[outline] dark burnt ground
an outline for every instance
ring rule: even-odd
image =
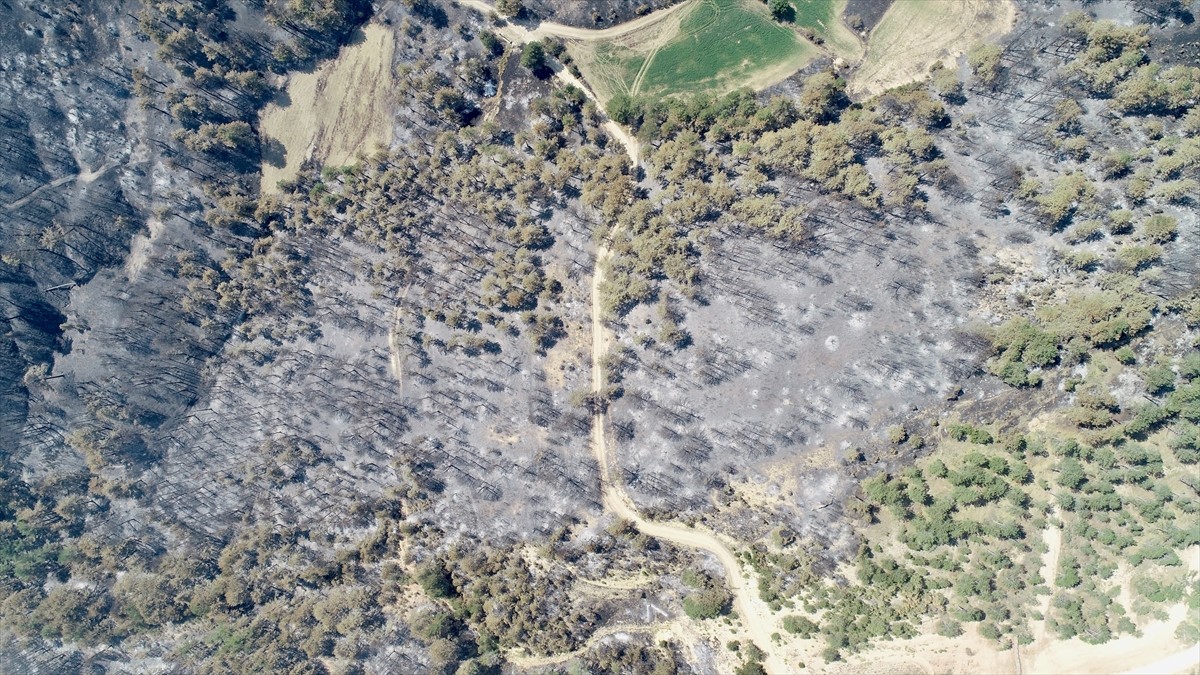
[[[1157,3],[1146,1],[1136,3],[1139,19],[1157,24],[1151,31],[1153,38],[1149,52],[1150,58],[1157,62],[1190,66],[1200,65],[1200,15],[1200,3],[1193,5],[1194,10],[1190,11],[1185,8],[1175,10],[1172,3]],[[1158,5],[1167,4],[1166,10]]]
[[[875,27],[892,3],[892,0],[849,0],[843,14],[843,19],[851,29],[857,32],[869,32]],[[862,27],[856,26],[852,18],[856,16],[861,19]]]

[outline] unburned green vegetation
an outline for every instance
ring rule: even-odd
[[[760,574],[760,595],[776,609],[803,610],[807,615],[789,614],[782,625],[800,637],[820,636],[827,662],[864,648],[874,638],[913,637],[928,621],[939,634],[952,638],[971,628],[1000,648],[1031,643],[1040,621],[1060,639],[1079,638],[1094,645],[1134,631],[1147,619],[1166,619],[1166,608],[1182,600],[1195,578],[1176,552],[1200,545],[1200,534],[1195,527],[1196,501],[1177,469],[1179,461],[1195,461],[1188,453],[1164,454],[1162,434],[1146,442],[1129,441],[1093,446],[1059,435],[1030,437],[1010,435],[993,444],[991,433],[969,425],[952,425],[933,456],[895,474],[881,474],[863,482],[863,515],[870,523],[855,565],[858,582],[844,588],[825,582],[810,572],[811,557],[786,544],[779,550],[759,545],[744,554]],[[1193,622],[1185,621],[1177,631],[1183,640],[1195,631]],[[1061,529],[1061,542],[1045,533]]]
[[[678,36],[652,56],[640,86],[634,93],[649,92],[661,93],[688,92],[720,88],[721,80],[740,82],[750,78],[755,71],[771,67],[778,63],[795,63],[811,52],[789,29],[772,23],[765,16],[736,0],[705,0],[683,19]]]
[[[803,39],[791,28],[774,21],[763,6],[744,0],[697,0],[693,6],[681,10],[681,18],[674,17],[629,36],[577,46],[581,69],[605,102],[616,94],[665,96],[676,94],[710,92],[720,94],[742,86],[764,86],[787,76],[817,55],[819,49]]]

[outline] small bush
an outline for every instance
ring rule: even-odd
[[[541,42],[537,41],[533,41],[526,44],[522,51],[520,59],[520,64],[531,71],[538,73],[546,68],[546,54],[545,49]]]
[[[809,638],[817,632],[818,628],[817,624],[805,617],[796,615],[791,615],[783,617],[782,626],[788,633],[794,634],[806,639]]]
[[[953,423],[948,426],[948,432],[951,438],[960,441],[968,441],[976,444],[987,445],[994,442],[994,438],[991,433],[984,429],[967,424]]]
[[[1175,238],[1179,221],[1172,217],[1164,214],[1158,214],[1150,217],[1143,225],[1141,233],[1143,237],[1151,242],[1159,244],[1165,243]]]
[[[1178,364],[1179,375],[1184,379],[1189,381],[1200,376],[1200,353],[1192,352],[1181,358]]]
[[[1175,430],[1177,434],[1169,443],[1170,448],[1181,463],[1190,465],[1200,463],[1200,428],[1190,423],[1181,423]]]
[[[948,616],[945,616],[938,620],[936,627],[937,634],[944,637],[951,638],[957,637],[963,635],[963,630],[961,624]]]
[[[724,588],[711,588],[698,591],[684,598],[683,603],[684,612],[691,618],[698,620],[710,619],[727,613],[730,607],[731,597]]]
[[[416,579],[429,596],[436,598],[445,598],[452,597],[456,592],[449,574],[442,562],[435,560],[422,566],[417,572]]]
[[[1165,364],[1160,363],[1144,370],[1142,373],[1146,391],[1152,395],[1159,395],[1171,389],[1175,381],[1175,374],[1171,367]]]

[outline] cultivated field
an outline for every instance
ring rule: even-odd
[[[746,86],[761,88],[784,78],[814,58],[820,51],[788,27],[775,22],[760,5],[740,0],[694,0],[692,5],[669,15],[664,20],[610,40],[587,41],[571,47],[588,81],[592,83],[601,99],[606,100],[617,94],[644,94],[665,95],[703,91],[722,93]],[[830,16],[836,17],[832,3],[824,3]]]
[[[267,106],[261,114],[261,130],[264,142],[264,159],[261,185],[264,192],[275,191],[278,181],[293,178],[306,158],[315,157],[332,166],[350,164],[359,152],[368,153],[391,140],[390,92],[393,79],[391,65],[395,44],[393,32],[385,26],[375,24],[364,27],[362,39],[343,49],[338,58],[313,72],[292,74],[284,100]]]
[[[939,60],[951,62],[977,42],[1002,34],[1010,29],[1016,17],[1016,6],[1009,0],[958,0],[952,3],[941,0],[908,0],[892,4],[870,36],[865,59],[850,80],[849,93],[859,97],[866,97],[923,78],[933,64]]]

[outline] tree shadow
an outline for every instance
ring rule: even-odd
[[[431,26],[438,29],[443,29],[449,26],[448,16],[441,6],[430,0],[420,0],[413,5],[412,11],[417,15],[428,21]]]
[[[289,92],[285,89],[278,89],[272,97],[269,102],[281,108],[288,108],[292,102]]]
[[[263,140],[262,147],[262,162],[274,168],[280,169],[285,167],[287,154],[286,148],[282,142],[277,139],[267,137]]]
[[[769,5],[771,13],[774,19],[782,23],[794,23],[796,18],[796,11],[793,5],[785,0],[772,0]]]

